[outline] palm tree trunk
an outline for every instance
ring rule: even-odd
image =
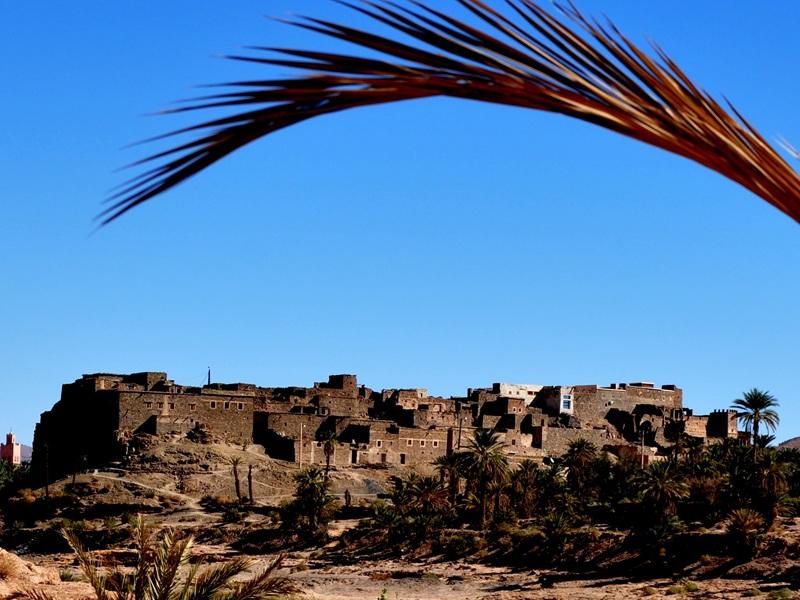
[[[237,502],[241,497],[240,483],[238,469],[238,465],[234,464],[233,467],[233,472],[235,491]]]
[[[480,502],[481,514],[480,525],[481,529],[485,529],[487,520],[487,492],[485,482],[480,489]]]

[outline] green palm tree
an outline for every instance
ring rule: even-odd
[[[499,441],[499,436],[488,429],[477,429],[468,443],[464,456],[464,469],[469,476],[476,491],[480,502],[480,528],[485,528],[487,520],[487,507],[490,484],[505,479],[509,470],[507,457],[504,451],[504,444]]]
[[[62,532],[76,555],[76,559],[98,600],[276,600],[299,590],[290,580],[274,575],[284,559],[282,555],[256,576],[246,581],[234,582],[234,579],[245,573],[252,563],[245,559],[235,559],[201,571],[200,565],[188,565],[194,540],[191,536],[183,537],[168,529],[156,534],[139,515],[133,534],[137,557],[137,565],[133,573],[127,573],[115,568],[108,575],[84,548],[74,532],[66,529]],[[44,594],[35,592],[28,595],[34,600],[55,600]]]
[[[315,467],[305,469],[294,476],[296,487],[294,498],[289,507],[291,515],[289,523],[311,534],[316,535],[320,526],[324,521],[334,503],[335,499],[330,492],[330,482],[323,470]]]
[[[751,443],[755,446],[762,425],[771,430],[775,430],[780,421],[778,413],[774,410],[780,403],[766,391],[753,388],[745,393],[741,399],[736,399],[732,404],[732,408],[736,409],[738,418],[752,434]]]
[[[425,476],[421,477],[416,477],[408,483],[408,487],[409,501],[408,505],[410,509],[418,513],[436,513],[444,511],[450,507],[448,496],[448,490],[444,488],[439,478],[432,476]]]
[[[597,448],[594,444],[584,439],[579,439],[570,443],[566,452],[562,458],[562,463],[564,467],[568,469],[567,474],[567,480],[571,488],[576,492],[580,494],[584,492],[587,485],[587,481],[591,474],[592,463],[596,460],[598,455]]]
[[[514,471],[510,475],[510,481],[511,495],[514,503],[514,507],[518,515],[523,518],[530,518],[536,513],[536,505],[539,496],[540,482],[543,472],[535,461],[527,459],[522,461]]]
[[[782,461],[776,452],[768,450],[760,455],[756,465],[755,479],[758,489],[758,497],[756,501],[760,506],[763,515],[768,525],[772,525],[778,517],[780,509],[786,502],[788,464]]]
[[[442,482],[443,483],[447,482],[449,493],[450,503],[454,505],[459,491],[460,481],[460,473],[463,469],[462,465],[464,461],[465,454],[462,452],[450,452],[435,459],[433,464],[437,471]]]
[[[654,507],[656,513],[668,517],[675,514],[678,502],[689,495],[689,485],[684,481],[677,462],[673,460],[660,460],[652,463],[640,474],[639,489],[642,500],[645,504]]]

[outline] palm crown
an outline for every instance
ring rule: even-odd
[[[768,392],[753,388],[744,394],[743,398],[735,400],[732,404],[732,408],[736,409],[738,418],[753,435],[753,443],[755,444],[759,437],[759,431],[762,424],[768,429],[773,430],[778,426],[780,420],[778,414],[774,409],[779,406],[779,402]]]

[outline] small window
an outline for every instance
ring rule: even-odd
[[[210,408],[212,409],[216,409],[217,407],[217,402],[215,401],[211,401],[210,404]]]
[[[159,409],[163,408],[164,407],[164,403],[162,402],[158,402],[158,405],[157,405]]]
[[[227,410],[230,408],[230,404],[229,402],[225,402],[224,405],[224,409]]]
[[[401,465],[405,465],[406,463],[406,455],[405,453],[401,453],[400,456],[400,463]]]
[[[439,442],[435,440],[435,441],[432,442],[433,446],[433,447],[437,447],[439,446]]]
[[[562,406],[563,410],[571,410],[571,401],[566,399],[564,401],[563,399]]]
[[[376,443],[376,447],[380,448],[381,446],[382,448],[382,440],[377,440]]]
[[[425,447],[426,443],[424,440],[420,440],[420,447]]]
[[[195,411],[197,405],[195,403],[191,403],[189,406],[190,411]]]
[[[240,402],[239,404],[238,402],[238,410],[240,410],[240,411],[244,409],[244,404]]]
[[[570,400],[572,399],[572,395],[570,394],[564,394],[562,397],[562,399],[566,400]]]
[[[147,409],[152,408],[152,402],[145,402],[144,404]]]
[[[514,446],[516,445],[516,439],[512,439],[511,441],[511,445]]]
[[[407,446],[412,446],[413,444],[413,440],[409,439],[407,441]]]
[[[174,410],[175,408],[175,403],[170,403],[169,406],[171,410]]]

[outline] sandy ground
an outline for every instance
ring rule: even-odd
[[[283,573],[295,580],[302,591],[301,597],[317,600],[512,600],[545,599],[592,600],[626,600],[632,598],[700,598],[733,599],[748,597],[747,593],[757,588],[765,599],[769,598],[769,592],[785,587],[782,583],[760,584],[751,580],[731,579],[699,579],[694,582],[698,588],[695,592],[675,593],[669,590],[677,583],[669,579],[630,581],[615,579],[563,579],[563,575],[458,562],[440,562],[368,561],[353,565],[327,565],[311,559],[308,553],[295,553],[286,560]],[[87,584],[75,582],[60,583],[59,572],[70,571],[77,575],[71,555],[52,555],[21,560],[20,577],[11,581],[0,581],[0,599],[15,598],[14,591],[35,589],[47,592],[59,600],[87,600],[94,597]],[[199,545],[195,553],[211,561],[223,560],[230,557],[230,550],[224,546]],[[254,561],[253,570],[258,571],[273,558],[266,556]]]

